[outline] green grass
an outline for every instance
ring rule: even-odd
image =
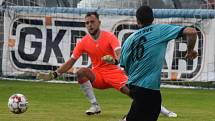
[[[31,82],[9,81],[0,81],[0,121],[118,121],[128,110],[130,106],[131,101],[132,100],[118,92],[113,89],[103,90],[95,90],[96,95],[102,109],[102,114],[93,116],[86,116],[84,113],[86,109],[90,106],[88,102],[77,84],[57,84],[53,83]],[[212,90],[206,90],[184,89],[174,89],[162,88],[161,90],[163,98],[163,105],[172,110],[178,113],[178,118],[168,118],[162,115],[161,114],[158,121],[215,121],[215,92]],[[20,114],[14,114],[8,111],[7,102],[10,95],[15,93],[22,93],[28,98],[29,102],[29,108],[26,113]]]

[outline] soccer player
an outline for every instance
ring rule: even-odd
[[[187,42],[187,50],[186,59],[193,59],[197,57],[197,53],[194,49],[195,44],[197,36],[197,33],[195,29],[190,27],[186,27],[168,24],[153,24],[154,16],[153,18],[153,13],[152,9],[148,6],[141,6],[136,12],[137,24],[140,29],[132,34],[128,38],[125,42],[122,47],[120,61],[120,66],[124,68],[125,73],[128,75],[128,79],[127,86],[129,87],[131,96],[133,100],[128,114],[124,120],[127,121],[157,121],[161,108],[161,104],[160,83],[162,66],[165,58],[166,48],[169,41],[177,38],[182,37],[186,38]]]
[[[91,106],[86,112],[87,115],[91,115],[96,114],[101,112],[100,106],[99,106],[93,91],[93,87],[99,89],[114,88],[119,91],[129,96],[129,90],[125,84],[127,81],[127,77],[124,72],[117,64],[120,56],[121,48],[119,41],[116,36],[112,33],[106,31],[100,30],[100,25],[101,23],[99,19],[99,15],[95,12],[88,12],[85,17],[85,25],[87,29],[89,34],[83,37],[81,41],[77,43],[77,44],[73,51],[70,59],[63,64],[54,72],[47,74],[38,74],[39,78],[46,80],[50,80],[55,78],[59,75],[66,72],[71,69],[77,60],[83,53],[87,53],[90,58],[92,62],[92,69],[88,68],[81,68],[76,72],[77,76],[78,83],[79,83],[81,88],[89,100],[91,104]]]
[[[177,116],[178,115],[174,112],[168,110],[168,109],[161,105],[161,108],[160,113],[164,115],[164,116],[176,118]],[[122,45],[120,46],[124,46],[123,45],[126,40],[127,39],[123,40],[122,41]]]

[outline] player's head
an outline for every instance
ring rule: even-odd
[[[91,35],[93,35],[97,34],[97,33],[100,29],[100,25],[101,23],[99,19],[99,14],[98,16],[97,12],[88,12],[85,17],[85,25],[88,31]]]
[[[136,14],[137,21],[138,27],[142,27],[149,24],[152,24],[153,20],[154,20],[153,13],[152,9],[148,6],[141,6],[141,7],[137,9]]]

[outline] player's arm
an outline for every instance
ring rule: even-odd
[[[77,59],[76,59],[73,57],[72,57],[68,60],[55,71],[52,71],[48,73],[42,73],[42,72],[37,74],[37,78],[45,81],[51,80],[56,78],[60,75],[67,72],[68,70],[72,68],[75,63]]]
[[[72,69],[73,66],[77,60],[82,54],[84,50],[84,46],[82,40],[79,42],[78,42],[72,53],[72,55],[65,63],[60,66],[57,70],[49,72],[50,73],[39,73],[37,74],[37,78],[45,81],[47,80],[51,80],[56,78],[60,75],[67,72],[71,69]]]
[[[119,41],[116,36],[112,34],[109,38],[110,42],[109,40],[111,46],[114,50],[115,58],[110,55],[106,55],[102,57],[102,60],[108,63],[118,65],[120,57],[121,50]]]
[[[75,59],[72,55],[72,57],[59,67],[56,71],[59,75],[60,75],[66,72],[70,69],[72,68],[75,63],[77,59]]]
[[[106,62],[107,63],[117,65],[119,64],[119,62],[121,50],[122,49],[118,48],[114,50],[115,58],[114,57],[110,55],[106,55],[102,57],[102,60]]]
[[[115,52],[116,59],[119,63],[121,52],[121,48],[119,48],[115,49],[114,53]]]
[[[197,32],[195,28],[187,27],[183,30],[183,37],[186,38],[187,42],[188,40],[187,45],[187,51],[186,58],[191,59],[193,59],[197,57],[197,53],[194,49],[197,37]]]

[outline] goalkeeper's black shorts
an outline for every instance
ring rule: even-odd
[[[130,88],[130,92],[133,99],[133,101],[129,112],[126,118],[126,121],[157,121],[161,108],[161,95],[159,90],[153,90],[140,87],[134,86],[129,86]]]

